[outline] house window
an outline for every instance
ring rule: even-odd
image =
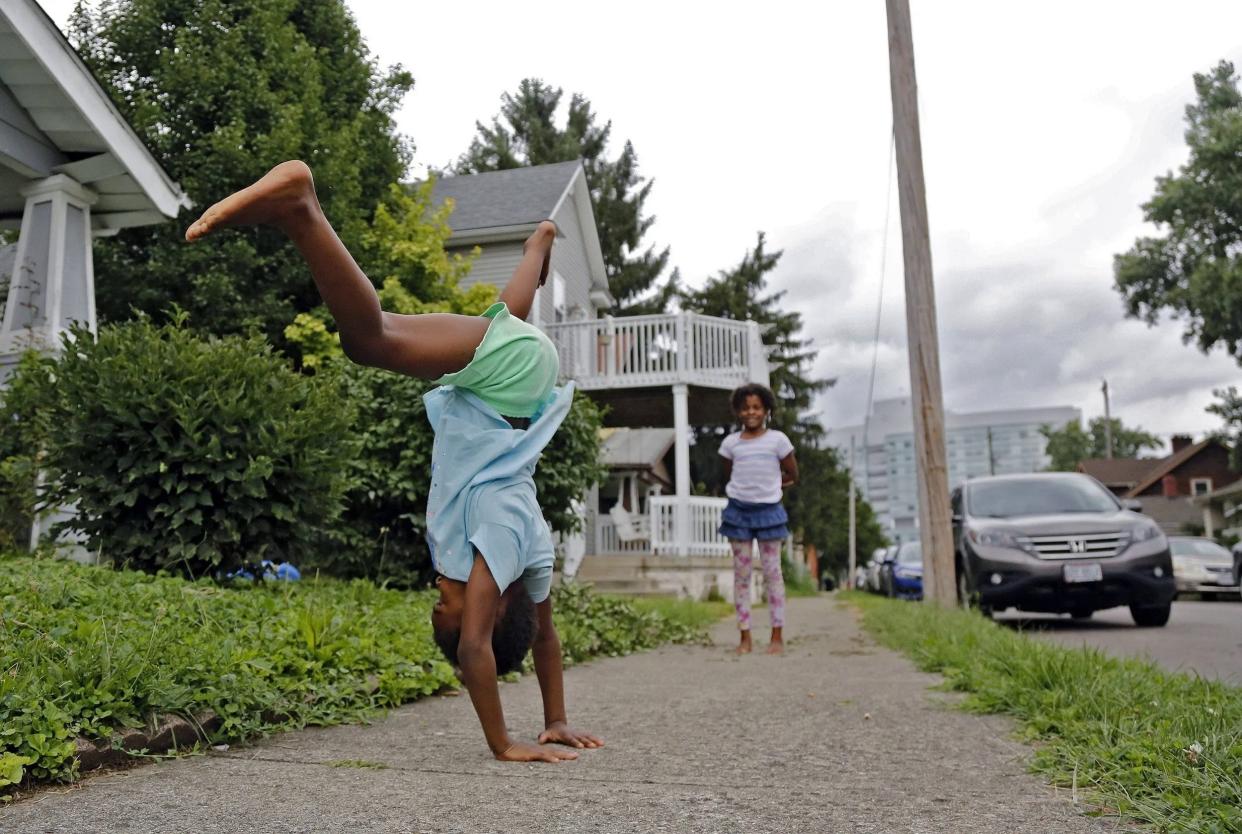
[[[1212,491],[1213,480],[1209,477],[1207,478],[1192,478],[1190,482],[1191,490],[1191,494],[1194,496],[1204,495]]]
[[[553,321],[557,323],[565,321],[567,317],[566,302],[565,282],[562,276],[558,273],[554,271],[552,275],[553,317]]]

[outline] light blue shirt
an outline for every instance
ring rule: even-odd
[[[550,530],[537,501],[533,474],[540,455],[564,419],[573,401],[573,383],[554,390],[524,430],[515,429],[493,408],[467,389],[444,385],[424,395],[427,415],[435,434],[432,457],[432,482],[427,504],[427,536],[435,570],[447,578],[465,582],[469,577],[477,548],[502,592],[520,578],[534,603],[542,602],[549,594],[555,557]]]

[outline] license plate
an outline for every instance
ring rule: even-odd
[[[1103,577],[1101,564],[1091,563],[1092,564],[1063,565],[1064,577],[1065,582],[1070,583],[1092,582],[1101,581]]]

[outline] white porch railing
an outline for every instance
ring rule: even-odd
[[[768,383],[768,364],[757,324],[688,313],[595,319],[547,324],[544,328],[557,347],[564,377],[574,379],[583,390],[651,386],[682,383],[727,389],[749,382]]]
[[[591,523],[594,529],[592,538],[594,547],[592,554],[602,556],[652,553],[664,556],[728,556],[731,552],[728,540],[720,536],[718,532],[726,499],[703,497],[689,497],[688,547],[685,552],[679,552],[676,522],[677,496],[652,496],[649,500],[651,538],[624,542],[618,536],[615,523],[608,514],[594,514]]]
[[[675,496],[659,496],[649,499],[651,516],[652,550],[659,555],[711,556],[727,555],[731,553],[729,541],[718,533],[723,511],[727,503],[727,499],[695,496],[686,498],[687,517],[685,521],[687,529],[686,546],[683,550],[678,541],[677,514],[680,500]]]
[[[594,514],[594,555],[618,555],[651,553],[651,543],[645,539],[623,542],[618,535],[614,520],[608,514]]]

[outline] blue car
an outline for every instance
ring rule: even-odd
[[[923,564],[920,541],[902,543],[897,549],[896,558],[886,566],[887,572],[886,581],[888,596],[893,597],[919,600],[923,595]]]

